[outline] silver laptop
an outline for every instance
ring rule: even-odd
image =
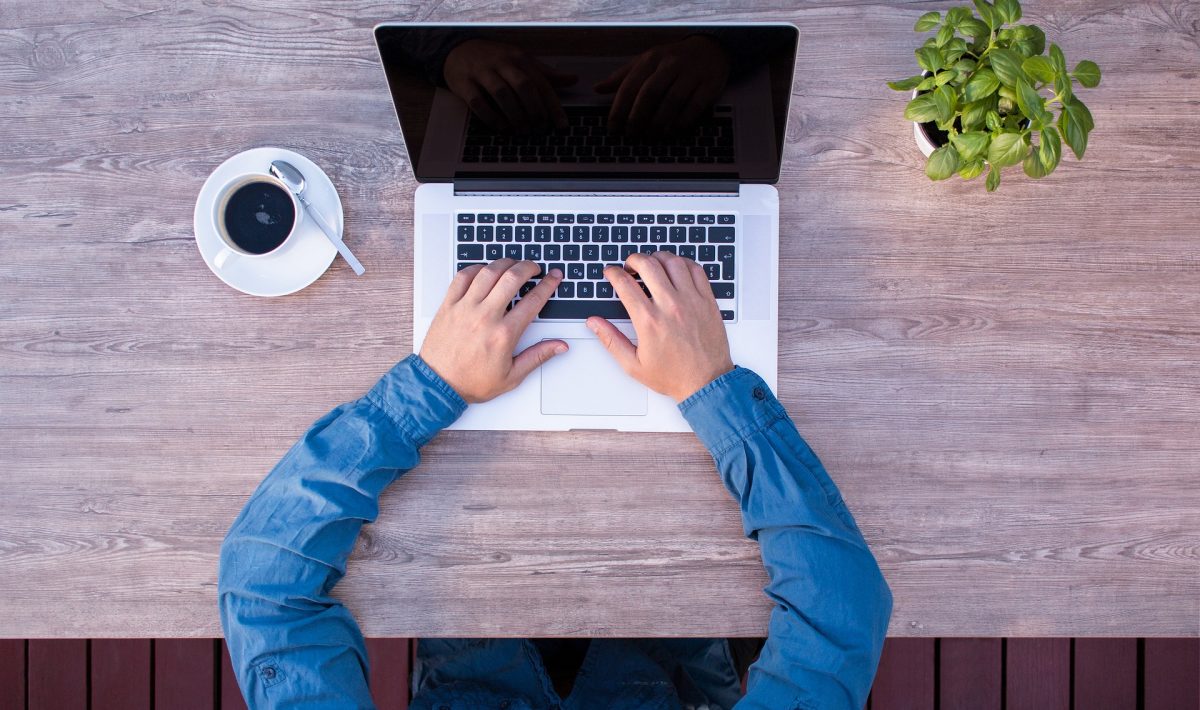
[[[526,259],[564,272],[566,279],[526,333],[518,348],[546,339],[566,339],[571,349],[534,372],[519,388],[488,403],[471,407],[453,429],[688,431],[673,401],[646,389],[624,373],[583,323],[591,314],[606,317],[637,342],[627,314],[601,273],[607,264],[622,264],[631,253],[667,250],[698,261],[706,270],[727,327],[734,363],[756,370],[773,388],[777,380],[778,181],[798,35],[795,26],[783,24],[384,24],[375,27],[375,36],[414,173],[420,183],[414,202],[414,349],[418,350],[455,272],[467,266],[500,258]]]

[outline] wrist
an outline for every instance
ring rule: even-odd
[[[676,401],[677,405],[681,405],[695,394],[716,380],[734,370],[735,368],[731,361],[727,362],[712,369],[706,377],[698,378],[689,385],[670,395]]]

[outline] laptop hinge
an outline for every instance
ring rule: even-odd
[[[607,195],[673,194],[715,196],[738,196],[741,186],[736,177],[710,179],[642,178],[624,179],[602,178],[588,178],[456,177],[453,184],[455,196],[466,195],[507,194],[519,193],[553,195],[568,193],[603,193]]]

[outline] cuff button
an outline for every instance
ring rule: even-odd
[[[766,395],[762,387],[757,386],[752,389],[752,394],[755,400],[762,401],[766,399]]]

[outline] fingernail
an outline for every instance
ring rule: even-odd
[[[550,271],[549,275],[558,278],[562,278],[563,274],[562,271],[556,268]]]
[[[599,332],[598,331],[598,327],[596,323],[592,321],[588,320],[586,324],[589,329],[595,333]]]
[[[554,349],[555,354],[560,355],[568,351],[568,347],[564,344],[558,344]]]

